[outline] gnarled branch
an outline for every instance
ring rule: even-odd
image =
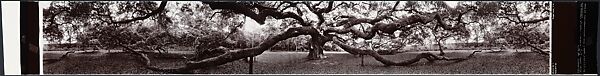
[[[413,15],[408,17],[392,23],[376,23],[383,20],[386,18],[389,18],[389,16],[380,16],[374,19],[361,18],[351,17],[353,16],[346,17],[349,19],[339,22],[338,24],[343,26],[334,27],[330,27],[326,28],[324,33],[337,33],[342,34],[351,32],[357,36],[358,36],[365,39],[370,39],[374,37],[376,33],[381,31],[381,32],[389,34],[393,34],[396,30],[406,31],[416,26],[412,25],[417,23],[426,24],[437,19],[438,25],[436,25],[445,29],[453,29],[464,28],[464,26],[452,26],[445,23],[443,21],[440,16],[441,15],[435,14],[430,14],[428,15]],[[368,23],[374,25],[373,27],[365,29],[368,30],[364,32],[358,29],[354,29],[350,27],[361,23]],[[411,25],[413,26],[408,26]]]
[[[133,18],[131,19],[119,21],[111,22],[117,24],[127,23],[139,20],[143,20],[155,15],[156,15],[164,10],[167,3],[167,1],[161,1],[161,5],[160,3],[159,8],[156,9],[150,13],[145,15],[145,16]]]
[[[249,17],[256,21],[256,22],[260,24],[264,24],[267,16],[270,16],[275,18],[276,19],[292,18],[296,20],[303,26],[310,26],[310,24],[306,23],[304,19],[303,19],[298,15],[295,14],[291,12],[281,12],[276,10],[278,9],[263,7],[257,7],[261,5],[251,5],[249,6],[248,4],[232,2],[202,2],[207,4],[213,9],[219,9],[230,10],[234,13],[239,13]],[[255,8],[259,10],[259,11],[260,12],[256,13],[252,10]],[[244,8],[246,7],[253,7],[251,8]]]
[[[233,61],[248,57],[259,55],[263,53],[266,50],[273,46],[280,41],[301,35],[310,35],[311,37],[315,37],[319,35],[320,35],[315,28],[307,26],[303,26],[305,27],[301,27],[291,28],[286,31],[285,32],[278,35],[267,38],[264,42],[255,47],[242,49],[231,50],[221,55],[214,57],[198,61],[191,61],[187,62],[185,67],[179,68],[161,68],[150,66],[145,67],[149,69],[151,70],[174,73],[185,73],[195,69],[213,66],[216,66],[224,64]]]
[[[404,66],[412,64],[417,62],[421,60],[422,59],[426,59],[431,62],[434,61],[438,60],[455,61],[461,61],[470,59],[477,52],[481,52],[479,51],[475,51],[468,56],[467,57],[459,58],[451,58],[443,56],[439,56],[432,53],[422,53],[411,59],[399,62],[396,62],[386,59],[373,50],[361,49],[357,48],[347,45],[343,44],[343,43],[336,39],[334,39],[333,43],[339,46],[345,51],[352,53],[363,55],[368,55],[373,57],[378,61],[382,63],[386,66]]]

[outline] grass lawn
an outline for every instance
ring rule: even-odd
[[[424,58],[420,62],[407,66],[393,66],[385,67],[383,64],[368,56],[364,56],[364,66],[361,66],[361,57],[352,55],[344,52],[325,52],[328,58],[320,60],[314,60],[308,61],[304,58],[309,52],[267,52],[257,56],[254,65],[254,73],[267,74],[549,74],[549,57],[529,52],[516,52],[512,51],[502,52],[480,52],[475,54],[475,58],[461,62],[438,61],[434,63],[427,63]],[[78,53],[70,54],[68,58],[58,62],[49,64],[43,64],[43,73],[46,74],[162,74],[162,72],[157,72],[146,69],[141,66],[131,54],[123,53],[108,53],[104,50],[99,53]],[[219,66],[202,69],[194,70],[195,73],[204,74],[248,74],[248,65],[246,62],[239,60]],[[165,59],[150,57],[154,66],[172,68],[183,67],[185,60],[181,59]],[[393,55],[383,55],[388,59],[396,61],[406,60],[415,56],[421,52],[406,52]],[[445,56],[452,57],[463,57],[473,52],[468,50],[447,50]],[[67,51],[44,51],[44,58],[58,58]],[[192,53],[187,51],[171,51],[170,53],[176,55],[183,55],[192,56],[184,53]],[[436,51],[422,51],[428,52],[439,53]],[[151,56],[156,56],[158,55],[148,54]]]

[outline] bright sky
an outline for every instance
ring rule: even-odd
[[[39,2],[39,7],[42,8],[48,8],[50,5],[51,1],[39,1],[38,4]]]
[[[256,33],[263,32],[259,29],[266,28],[266,26],[258,24],[257,22],[253,20],[249,17],[245,17],[246,21],[244,23],[244,27],[243,25],[242,30],[247,32]]]
[[[447,5],[453,8],[457,5],[459,1],[444,1]]]
[[[43,11],[44,8],[48,8],[50,4],[50,1],[39,1],[38,4],[39,2],[39,7],[41,7],[37,10],[42,11]],[[44,38],[40,36],[42,40],[40,40],[42,44],[47,44],[48,42],[48,41],[44,39]],[[40,15],[39,19],[40,17],[39,21],[40,25],[42,25],[43,21],[42,23],[42,18],[44,18],[40,16],[43,16],[41,15],[43,12],[38,13],[40,14],[39,17]]]

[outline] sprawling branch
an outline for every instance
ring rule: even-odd
[[[473,11],[474,12],[478,11],[474,9],[468,9],[467,11],[461,12],[459,14],[455,20],[458,22],[456,23],[457,25],[460,24],[467,24],[471,22],[464,22],[463,20],[463,16],[468,13]]]
[[[410,13],[424,14],[431,14],[429,13],[428,13],[416,10],[417,9],[411,9],[413,8],[409,9],[395,9],[392,11],[406,11]]]
[[[518,23],[535,23],[547,20],[549,20],[549,17],[542,17],[544,18],[530,20],[528,21],[521,21]]]
[[[397,11],[396,7],[399,5],[400,1],[396,1],[396,2],[392,8],[392,11]]]
[[[427,15],[413,15],[392,23],[377,23],[387,18],[389,18],[389,16],[385,15],[377,17],[373,19],[352,17],[352,16],[346,17],[349,19],[339,22],[338,24],[342,26],[334,27],[330,27],[326,28],[324,33],[333,33],[331,32],[342,34],[351,32],[357,36],[366,39],[370,39],[374,37],[376,33],[381,31],[381,32],[389,34],[393,34],[396,30],[406,31],[411,29],[412,28],[417,27],[413,24],[419,23],[424,24],[426,24],[437,19],[438,25],[436,25],[445,29],[461,29],[465,27],[463,26],[452,26],[447,24],[443,21],[441,16],[437,14],[429,14]],[[362,31],[358,29],[354,29],[350,27],[361,23],[368,23],[374,25],[373,27],[369,28],[367,28],[365,32]],[[414,26],[408,26],[412,24]]]
[[[143,20],[155,15],[156,15],[164,10],[167,3],[167,1],[161,1],[161,5],[160,3],[159,8],[156,9],[150,13],[145,15],[145,16],[133,18],[131,19],[119,21],[111,22],[117,24],[128,23],[139,20]]]
[[[421,60],[422,59],[426,59],[431,62],[434,61],[438,60],[455,61],[461,61],[470,59],[476,52],[480,52],[479,51],[475,51],[468,56],[467,57],[459,58],[451,58],[442,56],[438,56],[432,53],[422,53],[418,55],[414,58],[400,62],[395,62],[391,60],[386,59],[373,50],[361,49],[346,45],[341,42],[337,40],[334,40],[334,44],[338,45],[339,46],[345,51],[349,52],[350,53],[354,53],[364,55],[368,55],[373,57],[378,61],[382,63],[387,66],[403,66],[412,64],[417,62]]]
[[[264,24],[267,16],[270,16],[276,19],[279,19],[292,18],[296,20],[303,26],[310,26],[310,24],[306,23],[304,19],[300,18],[302,17],[291,12],[281,12],[276,10],[278,9],[270,8],[258,5],[248,5],[243,3],[229,2],[202,2],[207,4],[213,9],[219,9],[230,10],[234,13],[239,13],[249,17],[256,21],[256,22],[260,24]],[[256,13],[252,10],[256,8],[260,11],[257,13]]]
[[[144,58],[146,68],[154,71],[158,71],[174,73],[184,73],[196,69],[221,65],[234,61],[245,58],[259,55],[273,46],[280,41],[301,35],[309,35],[312,37],[311,42],[316,42],[315,44],[319,46],[326,42],[331,41],[331,36],[324,36],[318,32],[318,30],[312,27],[299,16],[294,13],[280,11],[274,8],[265,7],[257,4],[253,4],[237,2],[202,2],[209,5],[213,9],[221,9],[230,11],[234,13],[242,14],[251,18],[261,24],[264,24],[266,17],[270,16],[276,19],[292,18],[298,21],[304,27],[291,28],[280,34],[268,38],[262,42],[257,46],[249,48],[231,50],[221,49],[221,50],[225,51],[223,54],[213,57],[197,61],[188,61],[185,66],[180,68],[161,68],[150,65],[150,61],[145,54],[137,53],[126,47],[125,48]],[[419,13],[418,15],[413,15],[391,23],[378,23],[384,20],[390,18],[391,13],[377,17],[372,19],[368,18],[358,18],[351,16],[344,16],[348,19],[337,23],[340,27],[331,27],[325,28],[325,35],[329,33],[338,33],[342,34],[351,32],[360,37],[366,39],[370,39],[374,37],[377,32],[381,32],[391,34],[398,30],[407,31],[415,27],[417,23],[427,24],[435,20],[437,22],[437,26],[447,29],[455,29],[464,28],[464,25],[460,26],[453,26],[445,23],[442,18],[438,13],[425,13],[417,11],[413,9],[408,10],[409,11],[413,11]],[[464,58],[451,58],[435,55],[431,53],[422,53],[414,58],[400,62],[396,62],[386,59],[373,50],[368,50],[352,47],[334,39],[333,38],[334,44],[339,46],[344,50],[352,54],[368,55],[374,57],[374,58],[387,66],[389,65],[400,66],[409,65],[417,62],[422,59],[426,59],[430,61],[442,60],[453,61],[459,61],[466,60],[472,57],[475,52]],[[330,1],[327,8],[316,8],[320,3],[313,5],[309,5],[309,3],[305,3],[311,12],[315,13],[319,18],[319,25],[323,23],[324,19],[322,13],[330,12],[333,8],[333,1]],[[367,23],[374,26],[365,30],[367,31],[362,31],[350,28],[355,25],[361,24],[362,23]],[[292,4],[282,9],[284,10],[297,4]]]
[[[166,72],[173,73],[186,73],[192,70],[202,68],[221,65],[230,62],[248,57],[255,56],[262,54],[266,50],[273,46],[280,41],[301,35],[309,35],[312,37],[327,37],[318,33],[318,31],[312,27],[307,26],[301,27],[291,28],[284,32],[278,35],[267,38],[264,42],[255,47],[250,48],[240,49],[225,51],[225,53],[218,56],[198,61],[191,61],[187,62],[185,67],[179,68],[161,68],[150,66],[149,60],[147,58],[143,58],[148,62],[146,62],[146,68],[150,69],[150,70]],[[431,53],[423,53],[412,59],[406,61],[400,62],[395,62],[388,60],[381,56],[377,52],[370,50],[365,50],[353,47],[346,45],[339,41],[335,40],[334,39],[334,43],[338,45],[343,49],[351,53],[356,54],[368,55],[372,56],[377,60],[381,62],[387,66],[389,65],[400,66],[408,65],[416,62],[424,58],[430,61],[440,60],[455,61],[460,61],[469,59],[474,53],[467,57],[463,58],[450,58],[441,56],[437,56]],[[138,55],[144,57],[143,53]],[[332,36],[326,36],[329,37],[334,37]]]
[[[549,53],[544,51],[541,49],[531,44],[525,44],[528,46],[532,48],[537,52],[540,54],[545,55],[549,55]]]
[[[143,62],[142,62],[144,66],[148,66],[152,63],[151,62],[149,58],[147,55],[140,52],[134,51],[135,50],[123,44],[117,44],[117,46],[119,46],[125,49],[123,50],[125,51],[141,57],[142,59],[143,57]]]
[[[512,22],[517,24],[530,23],[537,23],[543,21],[551,19],[548,17],[543,17],[538,19],[534,19],[526,21],[522,20],[520,16],[518,14],[514,14],[502,13],[507,16],[501,16],[497,18],[501,18],[506,19]],[[518,18],[516,20],[509,18],[512,17]],[[546,12],[548,12],[548,10],[543,11]]]
[[[533,48],[535,52],[537,52],[543,55],[549,55],[549,53],[545,52],[541,49],[533,45],[531,44],[533,43],[529,43],[533,40],[531,39],[530,39],[527,37],[523,35],[516,35],[522,39],[525,39],[526,42],[524,43],[519,43],[529,47]]]
[[[195,69],[213,66],[216,66],[224,64],[233,61],[248,57],[260,55],[261,54],[266,50],[273,46],[280,41],[301,35],[310,35],[311,37],[315,37],[320,35],[316,29],[312,27],[306,26],[305,27],[301,27],[291,28],[286,31],[285,32],[278,35],[267,38],[264,42],[255,47],[242,49],[231,50],[221,55],[214,57],[198,61],[191,61],[187,62],[185,67],[179,68],[161,68],[150,66],[145,67],[149,69],[151,69],[149,70],[168,72],[173,73],[185,73]]]
[[[50,25],[57,24],[59,24],[55,22],[55,20],[56,16],[63,13],[64,12],[68,12],[68,10],[61,10],[56,13],[52,14],[46,22],[50,22]]]
[[[45,59],[43,60],[44,64],[49,64],[57,62],[67,58],[68,56],[68,54],[73,53],[76,51],[69,51],[67,52],[57,59]]]
[[[281,13],[284,9],[285,11],[288,7],[289,8],[293,6],[295,6],[299,3],[295,2],[287,1],[281,1],[283,2],[279,3],[280,4],[275,7],[280,7],[284,5],[285,4],[289,4],[289,5],[283,8],[282,7]]]
[[[325,8],[318,8],[316,7],[322,3],[320,2],[316,4],[311,6],[309,2],[303,2],[303,4],[307,6],[309,10],[310,11],[315,14],[316,14],[319,21],[318,21],[317,25],[322,25],[325,21],[323,13],[328,13],[332,11],[333,9],[334,1],[329,1],[328,6]]]

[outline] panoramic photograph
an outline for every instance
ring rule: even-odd
[[[548,1],[39,1],[42,27],[40,40],[42,73],[47,74],[550,74],[550,43],[550,30],[553,17],[552,2]]]

